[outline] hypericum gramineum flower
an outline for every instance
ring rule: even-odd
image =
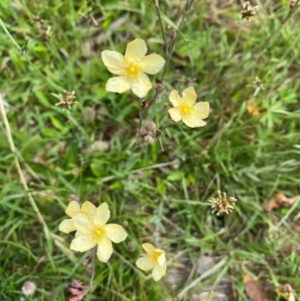
[[[155,281],[159,281],[166,273],[166,253],[165,251],[161,249],[157,249],[152,245],[149,243],[146,243],[142,244],[143,249],[145,250],[147,254],[142,254],[142,257],[140,258],[136,261],[136,265],[141,269],[145,271],[151,270],[152,268],[152,276]]]
[[[127,235],[126,231],[124,230],[122,226],[115,224],[106,224],[110,217],[110,212],[107,203],[103,203],[98,207],[97,207],[91,219],[85,214],[79,214],[73,217],[74,224],[77,231],[75,237],[71,243],[70,249],[75,251],[84,252],[98,245],[97,251],[97,255],[98,259],[102,262],[107,262],[113,253],[112,242],[117,243],[124,241],[126,239]]]
[[[80,209],[80,206],[76,201],[71,201],[73,202],[70,202],[65,212],[68,216],[73,217],[79,214],[85,214],[90,219],[96,210],[96,207],[91,203],[87,201],[85,201],[81,207]],[[69,233],[76,230],[74,223],[72,219],[66,219],[61,222],[59,226],[59,230],[65,233]]]
[[[162,69],[165,63],[165,59],[159,55],[154,53],[146,56],[147,48],[145,41],[141,39],[136,39],[127,45],[125,56],[115,51],[104,50],[101,54],[103,62],[110,72],[120,76],[109,79],[106,85],[106,91],[113,92],[122,93],[132,88],[132,92],[140,98],[145,97],[148,92],[152,87],[152,85],[148,77],[145,73],[150,74],[156,74]]]
[[[173,121],[177,122],[181,120],[189,127],[191,128],[204,126],[207,123],[202,120],[208,117],[209,113],[209,102],[199,102],[195,104],[196,99],[197,95],[193,87],[190,87],[182,91],[182,97],[179,96],[178,91],[174,90],[169,94],[169,101],[173,104],[174,108],[169,109],[168,112]]]

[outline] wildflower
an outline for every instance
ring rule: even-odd
[[[56,103],[55,106],[62,106],[64,111],[67,109],[71,110],[72,105],[73,105],[79,102],[75,101],[76,97],[75,95],[75,91],[70,92],[66,91],[65,90],[63,94],[59,94],[60,102]]]
[[[207,118],[209,114],[209,102],[198,102],[196,105],[195,103],[197,95],[193,87],[189,87],[182,92],[182,97],[179,96],[178,91],[174,90],[170,92],[169,99],[172,104],[173,104],[174,108],[169,109],[168,112],[173,121],[177,122],[181,120],[189,127],[193,128],[203,126],[207,123],[201,120]]]
[[[125,240],[127,236],[126,232],[121,225],[113,224],[106,224],[110,216],[110,212],[107,203],[103,203],[98,207],[97,207],[91,219],[85,214],[78,214],[73,217],[74,224],[77,231],[75,237],[71,243],[70,249],[75,251],[84,252],[98,245],[97,254],[98,259],[102,262],[107,262],[113,253],[112,242],[117,243]]]
[[[101,54],[102,59],[105,65],[111,73],[118,75],[118,77],[114,77],[109,79],[106,85],[106,91],[113,92],[122,93],[132,88],[134,94],[141,98],[145,96],[152,87],[152,85],[148,77],[145,73],[150,74],[156,74],[162,69],[166,60],[159,55],[154,53],[146,56],[147,48],[145,41],[141,39],[136,39],[127,45],[125,56],[115,51],[104,50]]]
[[[71,201],[68,206],[65,212],[68,216],[73,217],[74,217],[79,214],[83,214],[87,216],[88,218],[92,218],[92,216],[96,210],[96,207],[91,203],[87,201],[83,203],[83,204],[80,209],[80,205],[75,201]],[[69,233],[76,230],[73,220],[74,219],[66,219],[61,222],[59,226],[59,230],[65,233]]]
[[[217,216],[218,215],[225,212],[227,214],[231,213],[234,205],[237,200],[236,198],[232,197],[228,197],[224,191],[223,196],[222,195],[220,191],[218,191],[218,197],[215,199],[209,200],[210,203],[212,203],[213,212],[216,212]]]
[[[256,76],[255,81],[253,81],[253,86],[257,89],[263,89],[263,84],[259,77]]]
[[[161,279],[166,273],[166,253],[165,251],[161,249],[157,249],[152,245],[148,243],[143,243],[145,244],[142,244],[143,249],[145,250],[147,254],[142,254],[142,257],[140,258],[136,261],[136,265],[141,269],[145,271],[151,270],[152,268],[152,276],[155,281],[157,281]]]
[[[241,12],[242,19],[246,18],[249,22],[250,20],[250,18],[255,16],[256,14],[256,9],[259,7],[255,6],[253,8],[249,2],[248,0],[243,6],[243,10]]]

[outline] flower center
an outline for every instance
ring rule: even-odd
[[[194,109],[193,106],[189,105],[186,101],[183,100],[179,105],[179,108],[181,115],[186,116],[190,114]]]
[[[157,262],[159,256],[164,253],[164,251],[156,250],[154,251],[153,251],[150,257],[150,258],[152,261]]]
[[[101,240],[106,237],[106,235],[105,226],[103,225],[94,225],[92,230],[91,231],[92,240],[96,243],[100,243]]]
[[[140,65],[139,59],[130,57],[126,57],[123,61],[123,66],[124,64],[125,68],[122,73],[126,76],[133,78],[136,78],[143,69],[143,65],[141,63]]]

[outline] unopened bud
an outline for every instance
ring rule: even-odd
[[[156,129],[155,136],[155,137],[160,138],[162,135],[162,131],[158,129],[157,131]]]
[[[156,91],[159,92],[163,89],[163,87],[161,83],[157,83],[156,86]]]
[[[174,29],[171,34],[171,39],[175,40],[177,35],[177,33]]]
[[[128,221],[124,221],[122,224],[122,227],[125,228],[128,226]]]
[[[27,281],[23,284],[22,289],[22,291],[25,296],[33,296],[36,290],[36,286],[34,282],[28,281]]]
[[[154,142],[154,140],[152,136],[148,135],[144,137],[144,140],[150,144],[153,144]]]
[[[147,126],[148,126],[149,131],[153,132],[156,131],[156,125],[153,121],[149,121]]]
[[[146,135],[147,131],[145,128],[141,128],[139,131],[139,134],[142,136]]]
[[[296,2],[294,1],[290,1],[289,6],[291,9],[295,8]]]
[[[142,109],[146,109],[148,106],[148,101],[146,100],[142,100],[141,103],[141,107]]]

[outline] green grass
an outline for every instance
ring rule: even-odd
[[[168,94],[173,89],[180,91],[190,85],[194,86],[199,100],[210,102],[211,111],[205,128],[191,129],[178,122],[163,132],[162,142],[166,152],[162,152],[158,141],[152,145],[136,144],[139,105],[135,96],[130,91],[120,95],[106,92],[105,83],[112,76],[100,60],[101,51],[107,49],[123,52],[127,43],[137,37],[146,40],[149,49],[165,56],[162,44],[162,37],[154,8],[150,1],[120,0],[100,1],[3,1],[0,5],[0,17],[12,36],[21,47],[26,45],[26,53],[22,55],[0,27],[1,89],[14,141],[23,159],[21,165],[34,198],[50,230],[64,239],[67,248],[73,236],[58,232],[58,224],[66,218],[64,206],[73,198],[91,201],[96,205],[107,201],[111,210],[111,222],[120,223],[128,221],[126,242],[114,245],[117,252],[133,264],[142,252],[141,242],[153,242],[154,229],[158,228],[160,233],[159,246],[167,251],[169,260],[182,250],[186,250],[184,256],[192,266],[202,254],[208,254],[218,261],[229,255],[229,262],[214,275],[198,285],[198,291],[205,286],[215,284],[220,277],[227,275],[232,282],[239,300],[246,300],[243,281],[244,269],[266,282],[271,287],[289,282],[300,297],[299,276],[299,201],[290,207],[266,214],[261,207],[279,190],[290,197],[299,193],[300,138],[299,103],[300,88],[299,11],[295,13],[282,28],[281,22],[290,11],[287,1],[267,1],[261,4],[257,16],[250,22],[240,22],[240,7],[234,4],[222,7],[215,1],[195,1],[193,12],[187,16],[166,76],[164,87],[154,108],[149,111],[147,118],[155,120],[161,128],[167,124]],[[20,183],[1,119],[0,126],[0,235],[0,300],[26,300],[21,291],[24,282],[30,280],[36,282],[38,290],[32,300],[65,300],[70,296],[68,290],[71,280],[77,278],[88,284],[91,271],[89,265],[82,264],[89,254],[74,253],[77,259],[74,263],[51,241],[46,240],[42,229]],[[96,276],[92,291],[86,296],[86,300],[173,300],[187,283],[183,282],[175,286],[151,280],[145,281],[118,256],[113,255],[108,264],[97,263]],[[233,214],[220,218],[212,214],[208,200],[217,195],[218,189],[238,198]],[[169,25],[168,35],[177,22],[183,1],[161,1],[164,26]],[[77,103],[69,113],[54,105],[58,102],[54,95],[66,91],[76,91]],[[252,99],[255,90],[252,83],[257,75],[265,85],[255,98],[260,115],[254,116],[247,112],[247,102]],[[48,41],[43,40],[34,20],[38,14],[46,27],[51,26],[52,34]],[[103,140],[109,142],[109,150],[90,152],[93,142]],[[81,16],[89,14],[99,21],[99,26],[94,26]],[[193,273],[189,282],[199,277]],[[267,39],[277,31],[273,38]]]

